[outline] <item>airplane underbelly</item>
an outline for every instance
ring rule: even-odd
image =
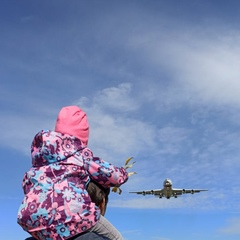
[[[168,190],[166,190],[165,193],[166,198],[170,199],[169,198],[171,197],[172,193],[172,191]]]

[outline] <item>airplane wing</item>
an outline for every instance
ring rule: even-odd
[[[152,195],[159,196],[163,194],[163,189],[157,189],[155,190],[149,190],[141,191],[131,192],[129,193],[133,193],[145,195]]]
[[[190,193],[192,194],[201,192],[202,191],[209,191],[205,189],[177,189],[173,188],[172,190],[173,194],[177,194],[178,195]]]

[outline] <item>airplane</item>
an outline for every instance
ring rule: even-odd
[[[134,192],[129,192],[132,193],[141,194],[145,196],[146,195],[153,195],[160,198],[165,197],[168,199],[169,199],[172,197],[176,198],[180,195],[190,193],[192,194],[201,192],[202,191],[209,191],[205,189],[180,189],[172,188],[172,182],[168,177],[163,183],[163,188],[161,189],[150,190]]]

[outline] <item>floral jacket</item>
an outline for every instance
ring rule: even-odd
[[[128,180],[128,174],[124,168],[119,168],[98,158],[93,156],[91,150],[83,146],[78,138],[69,135],[47,130],[43,130],[36,134],[31,146],[32,166],[30,170],[25,173],[22,184],[24,192],[24,198],[18,212],[18,223],[36,239],[53,240],[67,239],[89,229],[96,224],[100,217],[100,210],[91,200],[86,190],[86,186],[90,180],[90,178],[105,187],[119,186]]]

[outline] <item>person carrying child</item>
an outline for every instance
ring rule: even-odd
[[[105,188],[118,187],[128,180],[128,173],[124,167],[117,167],[93,155],[92,151],[88,147],[89,127],[87,117],[85,112],[77,106],[68,106],[62,108],[59,112],[55,127],[55,131],[47,130],[42,130],[35,135],[31,146],[32,166],[29,171],[25,173],[22,184],[24,192],[24,198],[18,212],[18,222],[24,230],[31,234],[36,239],[56,240],[71,239],[86,231],[91,231],[110,239],[123,239],[118,230],[101,215],[100,209],[91,199],[86,189],[88,183],[92,180]]]

